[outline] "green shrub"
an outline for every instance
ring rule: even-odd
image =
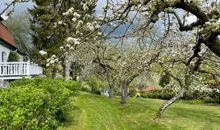
[[[104,86],[103,82],[98,78],[96,76],[92,76],[90,77],[86,80],[86,84],[91,88],[91,93],[100,94],[101,90],[101,88],[105,87]]]
[[[65,119],[65,112],[71,108],[69,102],[69,97],[75,93],[74,91],[77,87],[75,82],[66,82],[62,80],[43,78],[38,78],[34,79],[25,79],[19,80],[12,82],[10,87],[0,91],[0,106],[1,104],[0,110],[1,114],[0,115],[0,129],[36,129],[43,130],[54,129],[58,127]]]
[[[198,100],[208,103],[215,103],[220,104],[220,93],[216,91],[210,92],[204,92],[204,91],[202,92],[198,90],[194,90],[196,91],[188,91],[185,93],[183,98],[181,99],[190,100]]]
[[[88,82],[82,82],[81,85],[80,89],[81,91],[90,92],[92,91],[92,88],[86,83]]]
[[[209,95],[205,100],[206,103],[215,103],[220,104],[220,93],[216,91],[214,91],[209,94]]]
[[[15,62],[19,61],[20,58],[18,53],[16,52],[10,51],[8,58],[8,62]]]
[[[141,92],[141,96],[147,98],[151,98],[162,99],[166,99],[167,100],[173,97],[174,95],[175,97],[175,91],[172,89],[159,89],[150,91]]]
[[[162,74],[160,78],[159,85],[162,87],[164,87],[170,83],[171,79],[171,78],[168,74],[164,73],[166,74]]]

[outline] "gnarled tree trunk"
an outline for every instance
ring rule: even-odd
[[[122,81],[121,84],[121,104],[126,104],[127,103],[128,89],[128,83],[126,81]]]
[[[109,91],[109,98],[113,98],[114,92],[114,87],[112,86],[110,86]]]
[[[159,110],[156,115],[155,120],[159,120],[161,117],[161,116],[166,109],[177,100],[182,97],[183,97],[183,96],[185,92],[185,88],[183,87],[181,87],[178,93],[172,98],[162,105],[162,106]]]

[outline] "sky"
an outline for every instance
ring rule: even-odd
[[[20,3],[15,6],[15,10],[14,15],[20,14],[21,13],[25,11],[27,11],[28,8],[32,8],[34,5],[31,1],[30,2]],[[96,6],[96,11],[97,15],[100,15],[102,12],[102,8],[104,4],[105,6],[106,0],[98,0],[97,7]],[[1,11],[5,9],[3,8],[7,8],[6,7],[5,3],[11,3],[9,2],[13,0],[0,0],[0,13],[3,12]],[[123,33],[126,28],[126,27],[121,26],[117,31],[115,31],[113,35],[119,35]],[[195,21],[196,21],[196,17],[191,15],[191,17],[190,15],[187,19],[187,23],[191,23]],[[184,14],[180,11],[178,11],[179,14]],[[113,0],[116,1],[118,0]],[[162,28],[161,30],[163,30]]]
[[[31,2],[20,3],[15,6],[15,11],[18,13],[20,13],[26,10],[31,7],[33,7],[33,3],[30,1]],[[2,12],[7,6],[6,7],[5,3],[10,3],[11,0],[0,0],[0,12]]]
[[[33,7],[33,3],[30,1],[31,2],[20,3],[15,6],[15,13],[19,13],[18,14],[22,12],[27,10],[29,8]],[[99,15],[102,11],[102,7],[106,2],[106,0],[98,0],[97,8],[96,9],[96,13]],[[9,2],[13,0],[0,0],[0,12],[2,12],[6,6],[5,3],[11,3]],[[191,17],[190,15],[187,19],[187,22],[190,23],[196,21],[196,17],[191,15]]]
[[[29,8],[33,7],[34,4],[30,1],[31,2],[20,3],[15,6],[15,11],[16,13],[20,13],[27,10]],[[106,0],[98,0],[97,8],[96,9],[98,14],[101,13],[102,7],[105,3]],[[6,6],[5,3],[10,3],[11,0],[0,0],[0,12],[2,12],[2,9],[3,11]]]

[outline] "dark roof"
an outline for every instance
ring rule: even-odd
[[[10,32],[6,26],[1,22],[0,23],[0,39],[6,42],[6,44],[8,44],[13,47],[16,48],[16,44]]]

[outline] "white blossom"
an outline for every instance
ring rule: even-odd
[[[102,35],[102,33],[100,32],[98,32],[97,35]]]
[[[67,44],[66,47],[71,47],[71,45],[69,44]]]
[[[62,20],[58,22],[59,25],[63,24],[63,21]]]
[[[74,9],[72,6],[67,12],[63,13],[64,16],[69,15],[73,13]]]
[[[69,37],[66,39],[67,43],[78,45],[79,43],[80,45],[79,39],[75,38]],[[70,47],[70,45],[68,44],[65,46]]]
[[[52,58],[56,58],[56,55],[52,55]]]
[[[95,29],[92,25],[91,27],[90,25],[89,30],[93,31]]]
[[[74,46],[73,48],[71,45],[70,50],[74,50]]]
[[[74,38],[70,37],[69,37],[65,40],[69,43],[70,43],[74,42]]]
[[[88,6],[85,4],[84,3],[83,8],[85,11],[89,10]]]
[[[91,23],[87,23],[87,26],[89,30],[93,31],[95,28],[94,27]]]
[[[43,50],[41,50],[39,51],[40,55],[45,56],[43,55],[47,55],[47,52]]]
[[[79,20],[77,26],[78,29],[83,23],[83,21],[81,20]]]
[[[80,14],[79,14],[76,12],[74,12],[73,15],[74,17],[79,18],[80,18]]]
[[[78,20],[76,18],[72,18],[72,21],[75,22]]]
[[[54,60],[49,60],[51,61],[48,63],[53,64],[56,62]]]
[[[65,48],[62,46],[59,48],[62,50]]]
[[[98,23],[95,27],[96,29],[100,28],[100,25]]]

